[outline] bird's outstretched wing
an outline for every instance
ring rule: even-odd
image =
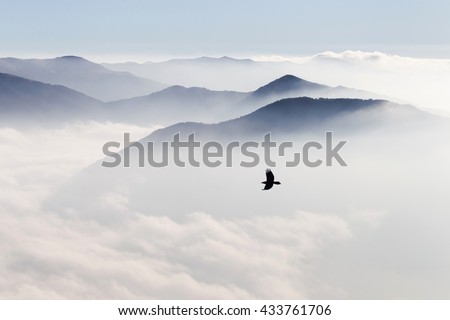
[[[266,169],[266,179],[267,183],[272,184],[273,184],[274,180],[274,176],[270,169]]]

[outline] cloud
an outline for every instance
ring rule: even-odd
[[[258,61],[271,62],[277,63],[272,68],[288,71],[292,74],[313,81],[333,86],[345,86],[374,92],[405,103],[410,103],[434,112],[450,116],[450,108],[448,102],[450,98],[450,93],[447,89],[450,85],[450,59],[431,59],[406,57],[388,54],[376,51],[372,52],[356,51],[347,50],[342,52],[336,52],[328,51],[310,56],[297,57],[269,56],[257,56],[253,58]],[[280,62],[291,62],[288,66]]]
[[[259,188],[243,200],[236,195],[244,186],[235,186],[220,203],[215,200],[220,184],[197,189],[190,193],[205,207],[209,200],[212,210],[182,211],[180,216],[155,215],[151,207],[135,207],[136,200],[148,204],[149,190],[141,190],[141,183],[102,190],[92,205],[103,220],[80,214],[75,209],[45,210],[43,204],[74,174],[97,159],[104,141],[120,138],[124,131],[132,132],[133,136],[146,135],[148,129],[117,124],[77,123],[55,130],[38,129],[26,131],[4,128],[0,130],[1,173],[0,214],[0,297],[11,299],[35,298],[110,299],[171,299],[310,298],[449,298],[448,257],[442,253],[448,251],[449,237],[447,227],[450,220],[445,213],[450,172],[446,170],[450,155],[445,135],[432,135],[403,133],[408,137],[388,137],[392,145],[382,146],[377,139],[387,141],[385,136],[352,138],[348,152],[350,166],[344,170],[323,169],[288,171],[277,169],[284,192],[275,191],[263,199]],[[270,210],[237,213],[232,211],[243,204],[259,208],[272,206]],[[77,190],[80,203],[87,202],[89,190]],[[250,181],[259,181],[260,172],[247,171]],[[165,201],[176,202],[181,200],[165,194]],[[140,179],[155,178],[140,171]],[[94,177],[88,177],[85,185],[94,184]],[[375,152],[366,151],[373,145],[377,146]],[[411,147],[400,148],[406,140]],[[115,224],[109,221],[114,217],[119,217]],[[233,207],[233,201],[242,203]]]
[[[217,218],[205,213],[190,213],[180,222],[166,216],[154,216],[129,209],[129,195],[125,192],[105,192],[100,196],[97,208],[105,217],[120,216],[120,224],[103,223],[72,213],[52,212],[43,210],[42,202],[72,175],[98,158],[102,143],[116,138],[125,131],[132,132],[136,136],[147,134],[150,129],[114,124],[93,123],[70,124],[58,129],[35,129],[28,132],[10,128],[0,128],[0,151],[7,156],[1,158],[0,239],[1,264],[0,271],[0,297],[11,299],[108,298],[112,299],[185,298],[303,298],[310,296],[309,282],[320,283],[320,279],[316,279],[311,265],[320,255],[321,247],[332,241],[345,241],[352,236],[347,222],[337,216],[299,211],[286,216],[263,216],[251,218]]]
[[[31,201],[36,205],[61,183],[84,167],[89,165],[102,157],[102,146],[106,141],[117,140],[121,138],[124,132],[130,132],[136,137],[142,137],[158,127],[148,128],[115,123],[78,122],[65,125],[55,129],[35,128],[30,128],[26,130],[4,127],[0,129],[0,153],[4,155],[0,160],[0,168],[1,176],[0,194],[2,207],[8,204],[31,205]],[[22,201],[16,201],[10,198],[13,190],[19,191]]]
[[[218,220],[204,213],[191,213],[182,224],[167,217],[145,216],[141,214],[129,214],[126,223],[115,228],[81,220],[66,220],[52,214],[38,213],[29,216],[15,217],[5,213],[1,214],[2,253],[1,288],[0,295],[4,298],[108,298],[112,299],[131,298],[204,298],[305,298],[309,296],[308,284],[314,277],[309,265],[315,258],[323,242],[348,239],[351,235],[345,222],[336,217],[299,212],[287,218],[265,217],[253,220]]]

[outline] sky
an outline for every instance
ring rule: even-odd
[[[294,56],[308,55],[325,51],[339,51],[350,50],[377,51],[408,56],[432,58],[448,58],[450,54],[450,21],[448,17],[450,2],[444,0],[426,1],[358,1],[354,0],[334,1],[262,1],[250,0],[204,1],[200,0],[186,1],[167,0],[163,1],[118,0],[78,1],[45,0],[39,1],[1,0],[0,21],[0,56],[35,57],[47,57],[74,54],[102,61],[162,59],[172,57],[188,57],[204,55],[218,56],[227,55],[242,57],[260,54]]]

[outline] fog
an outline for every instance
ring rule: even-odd
[[[433,116],[409,106],[380,101],[321,99],[286,99],[250,116],[219,124],[183,123],[161,130],[162,126],[177,121],[217,121],[243,115],[277,99],[299,95],[298,91],[284,90],[293,82],[283,83],[261,100],[248,100],[250,95],[176,87],[148,98],[138,98],[133,111],[129,103],[106,104],[109,118],[75,111],[80,117],[70,117],[65,108],[57,108],[65,118],[17,114],[17,124],[4,117],[0,130],[0,298],[9,299],[213,299],[450,299],[450,259],[446,253],[450,250],[448,191],[450,187],[449,118]],[[204,86],[218,90],[253,90],[287,73],[328,85],[342,85],[390,96],[445,113],[447,109],[448,62],[444,60],[411,59],[377,53],[325,53],[311,57],[257,57],[265,62],[221,60],[222,67],[214,69],[215,60],[181,61],[191,73],[202,68],[217,71],[204,77],[190,77],[173,69],[159,70],[187,82],[178,84]],[[251,161],[235,150],[232,167],[227,167],[225,157],[219,167],[175,167],[171,153],[168,168],[137,167],[137,149],[133,147],[131,168],[100,166],[105,157],[101,149],[106,142],[118,141],[122,150],[124,133],[129,133],[132,141],[166,141],[179,131],[183,138],[195,130],[201,143],[217,140],[225,145],[233,140],[261,142],[269,130],[277,143],[293,141],[296,152],[305,157],[302,146],[311,140],[326,146],[325,132],[332,132],[334,144],[346,141],[340,153],[347,166],[334,162],[332,166],[307,167],[302,161],[295,167],[286,167],[293,154],[273,157],[275,179],[282,183],[262,192],[266,164],[259,149],[260,162],[252,168],[239,167],[240,160]],[[327,89],[314,94],[370,94],[346,89]],[[326,148],[311,151],[310,160],[324,160]],[[50,101],[47,93],[42,102],[67,107],[61,100]]]
[[[448,194],[450,184],[448,124],[426,124],[414,127],[390,124],[359,131],[334,128],[334,139],[348,141],[342,151],[347,167],[333,166],[285,168],[281,161],[272,171],[282,184],[269,191],[261,191],[266,165],[262,163],[254,168],[174,168],[104,168],[100,166],[101,148],[106,141],[121,141],[123,132],[128,132],[137,141],[155,129],[118,124],[87,122],[70,124],[58,129],[1,129],[1,203],[0,225],[2,260],[0,271],[0,298],[107,298],[112,299],[189,298],[304,298],[447,299],[450,295],[449,259],[445,253],[450,249]],[[303,142],[313,138],[322,143],[324,136],[322,131],[298,137]]]
[[[310,81],[332,86],[343,86],[373,92],[388,98],[392,101],[411,103],[420,107],[430,109],[437,113],[450,115],[450,94],[448,88],[450,84],[450,61],[446,59],[434,59],[412,58],[386,54],[379,52],[345,51],[340,53],[326,52],[311,56],[291,57],[279,56],[255,56],[252,61],[248,59],[236,60],[225,57],[216,59],[210,58],[186,59],[171,60],[166,62],[139,64],[135,63],[121,64],[104,64],[108,69],[120,71],[128,71],[140,76],[166,83],[188,86],[198,86],[216,90],[253,91],[269,82],[286,74],[291,74]]]
[[[342,85],[370,91],[406,101],[420,107],[430,109],[437,113],[450,114],[450,95],[447,89],[450,84],[450,60],[444,59],[425,59],[404,57],[376,52],[347,51],[340,53],[327,52],[305,59],[296,60],[300,65],[300,72],[306,77],[319,82],[330,85]]]
[[[316,248],[321,246],[321,242],[348,238],[348,231],[345,221],[330,215],[319,216],[306,212],[293,212],[286,218],[276,216],[234,220],[215,217],[207,213],[193,212],[187,213],[183,222],[176,221],[168,216],[156,216],[132,210],[128,207],[129,200],[123,195],[112,194],[107,184],[99,202],[102,211],[97,213],[109,215],[120,214],[120,223],[112,225],[108,220],[102,222],[94,216],[67,215],[67,211],[50,211],[43,208],[44,199],[50,198],[66,179],[99,157],[98,153],[105,139],[118,139],[118,133],[127,131],[138,137],[150,132],[151,128],[128,127],[118,124],[78,123],[59,129],[22,132],[12,128],[2,128],[1,135],[2,160],[1,241],[2,259],[0,294],[1,298],[161,298],[238,298],[269,297],[274,293],[279,297],[306,297],[309,278],[304,275],[307,271],[298,269],[296,264],[306,257],[316,255]],[[87,189],[77,194],[80,203],[91,200]],[[91,176],[85,183],[96,184],[95,176]],[[306,226],[292,221],[308,221]],[[298,254],[292,250],[303,249]],[[291,260],[297,261],[293,266]]]
[[[163,89],[168,86],[148,79],[145,79],[126,73],[113,72],[104,68],[100,65],[76,56],[65,56],[52,59],[30,59],[0,58],[0,72],[14,75],[32,80],[39,81],[44,83],[62,85],[102,101],[110,101],[144,95]]]

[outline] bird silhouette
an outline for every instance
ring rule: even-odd
[[[280,185],[281,183],[278,181],[274,181],[274,175],[271,170],[272,169],[266,169],[266,181],[261,182],[266,185],[265,186],[263,190],[268,190],[272,188],[274,184]]]

